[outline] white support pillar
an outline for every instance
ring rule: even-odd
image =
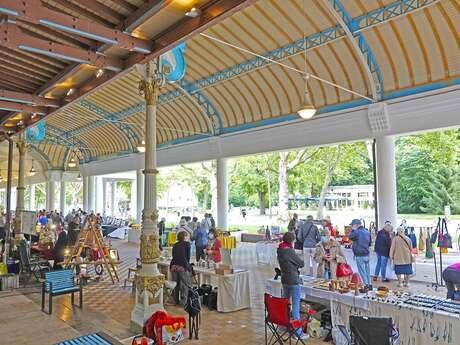
[[[159,237],[157,225],[158,221],[157,200],[157,192],[156,175],[158,174],[157,165],[156,130],[157,104],[161,80],[157,74],[158,60],[136,67],[141,77],[139,85],[139,90],[143,93],[146,103],[145,126],[145,168],[143,172],[145,177],[144,186],[144,206],[142,220],[142,227],[140,239],[140,256],[142,264],[142,268],[136,273],[136,303],[131,315],[132,329],[136,331],[141,331],[144,323],[151,314],[158,310],[163,310],[163,288],[165,277],[159,272],[158,265],[161,254],[159,247]]]
[[[136,219],[139,224],[142,220],[142,213],[144,206],[144,176],[142,170],[143,169],[140,169],[136,170]]]
[[[228,192],[227,169],[227,159],[221,158],[217,160],[217,228],[224,230],[228,230]]]
[[[30,186],[29,197],[29,202],[28,209],[32,211],[33,209],[34,211],[36,207],[35,204],[35,184],[31,184]]]
[[[49,180],[47,181],[46,200],[46,207],[47,211],[50,211],[55,209],[55,182],[51,180]]]
[[[83,176],[82,180],[83,184],[82,188],[83,190],[83,209],[84,211],[88,211],[88,176]]]
[[[108,214],[107,209],[108,202],[107,201],[107,183],[106,179],[103,178],[102,181],[103,196],[102,198],[103,208],[103,212],[102,210],[103,215],[107,215]]]
[[[397,226],[397,205],[396,182],[395,153],[395,141],[393,136],[376,137],[375,154],[376,152],[376,180],[378,216],[379,230],[383,227],[386,221],[390,221],[393,226]]]
[[[111,189],[110,208],[110,212],[111,216],[115,216],[116,198],[116,190],[117,182],[113,180],[111,182]]]
[[[25,164],[26,146],[24,141],[20,141],[17,145],[19,153],[18,170],[18,175],[17,194],[16,211],[23,211],[25,208]]]
[[[93,176],[88,176],[88,209],[87,207],[88,212],[95,211],[95,177]]]
[[[95,176],[95,212],[98,213],[102,214],[104,210],[104,199],[103,195],[104,191],[103,185],[101,177]]]
[[[61,180],[60,183],[60,210],[61,214],[65,215],[66,207],[66,182]]]

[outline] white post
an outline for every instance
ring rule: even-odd
[[[104,198],[103,196],[104,190],[101,177],[95,176],[95,212],[98,213],[102,214],[104,211]]]
[[[116,181],[112,180],[111,185],[111,205],[110,203],[111,216],[115,217],[116,197],[116,188],[117,184]]]
[[[102,215],[107,215],[107,182],[105,178],[102,178],[102,190],[103,194],[102,199],[103,206],[102,211]]]
[[[17,194],[16,211],[23,211],[25,207],[24,203],[25,195],[25,162],[26,146],[24,141],[20,141],[17,145],[19,153],[18,172]]]
[[[83,191],[83,209],[84,211],[88,211],[88,176],[84,176],[82,177],[83,187],[82,185]]]
[[[380,230],[383,227],[386,221],[390,221],[393,226],[397,226],[397,205],[396,182],[395,155],[395,146],[394,137],[390,136],[376,137],[376,173],[377,177],[375,182],[377,187],[378,224]]]
[[[95,180],[94,176],[88,176],[88,212],[95,211]]]
[[[46,207],[47,211],[51,211],[55,209],[55,182],[51,180],[51,177],[47,177],[50,179],[47,182],[46,201]]]
[[[31,210],[35,210],[35,184],[31,184],[30,187],[29,198],[29,202],[28,209]]]
[[[137,221],[139,224],[142,220],[142,211],[144,207],[144,176],[142,170],[143,169],[137,169],[136,172],[136,212],[137,210],[136,217]]]
[[[140,239],[140,256],[142,264],[142,268],[136,274],[136,304],[131,315],[132,329],[137,331],[141,330],[145,321],[153,312],[163,309],[163,286],[165,278],[159,271],[157,265],[160,259],[161,253],[159,246],[159,236],[157,226],[158,219],[157,202],[157,193],[156,176],[158,172],[157,168],[156,149],[156,127],[157,103],[160,85],[160,81],[157,74],[157,65],[158,61],[152,61],[147,64],[142,66],[137,66],[137,70],[141,75],[141,80],[139,86],[140,91],[144,94],[146,103],[145,138],[145,168],[143,172],[145,177],[144,188],[144,207],[142,217],[142,227]]]
[[[136,219],[137,215],[137,187],[136,180],[131,180],[131,188],[130,207],[130,212],[129,216],[132,218]]]
[[[217,228],[224,230],[228,230],[228,226],[227,222],[228,216],[228,192],[227,169],[227,159],[221,158],[217,160]]]
[[[61,179],[60,186],[60,212],[64,215],[65,215],[66,207],[66,185],[65,181],[62,181]]]

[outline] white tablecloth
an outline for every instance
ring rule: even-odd
[[[264,264],[269,265],[272,267],[279,267],[277,256],[277,249],[279,245],[279,242],[266,242],[257,242],[256,245],[257,264]],[[300,250],[296,250],[296,253],[303,259],[303,252]]]
[[[352,249],[350,249],[342,248],[348,264],[351,266],[354,272],[358,272],[358,267],[357,269],[356,261],[353,254]],[[371,249],[369,260],[370,258],[370,273],[372,277],[374,275],[377,262],[377,254],[372,250]],[[391,260],[388,260],[386,271],[386,277],[389,279],[397,279],[397,278],[394,271]],[[415,265],[413,265],[414,272],[415,274]]]
[[[217,301],[217,310],[220,312],[231,312],[247,308],[251,308],[251,302],[249,282],[249,271],[243,270],[230,274],[222,275],[216,274],[214,269],[210,269],[199,267],[194,267],[194,271],[199,275],[198,280],[200,284],[206,283],[218,288]],[[162,272],[166,275],[168,280],[171,280],[171,276],[169,270],[169,261],[162,261],[158,264]]]

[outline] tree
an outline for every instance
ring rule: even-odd
[[[334,172],[338,165],[341,158],[341,148],[338,144],[337,146],[329,147],[322,148],[323,157],[322,158],[326,166],[325,171],[323,184],[320,195],[318,205],[317,215],[317,219],[323,219],[323,215],[326,193],[329,187]]]
[[[444,206],[449,205],[451,209],[452,213],[460,213],[460,176],[457,168],[453,168],[442,166],[439,171],[440,172],[430,175],[428,188],[425,192],[425,196],[422,201],[423,206],[421,208],[422,211],[433,214],[444,214]]]
[[[310,159],[317,153],[319,149],[315,148],[304,148],[306,149],[299,150],[279,152],[278,178],[279,184],[278,215],[282,221],[287,221],[289,217],[288,213],[289,205],[289,197],[288,178],[289,172],[298,166],[305,163]]]

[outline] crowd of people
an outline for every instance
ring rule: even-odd
[[[197,217],[182,216],[178,224],[174,230],[177,234],[177,242],[173,245],[172,252],[172,259],[170,264],[170,268],[172,279],[177,283],[173,293],[175,304],[184,304],[188,295],[188,291],[191,286],[191,281],[193,270],[193,265],[191,264],[192,246],[194,246],[196,263],[202,260],[221,263],[221,252],[222,244],[219,238],[219,234],[212,214],[206,213],[200,222]],[[160,222],[166,223],[163,217]]]

